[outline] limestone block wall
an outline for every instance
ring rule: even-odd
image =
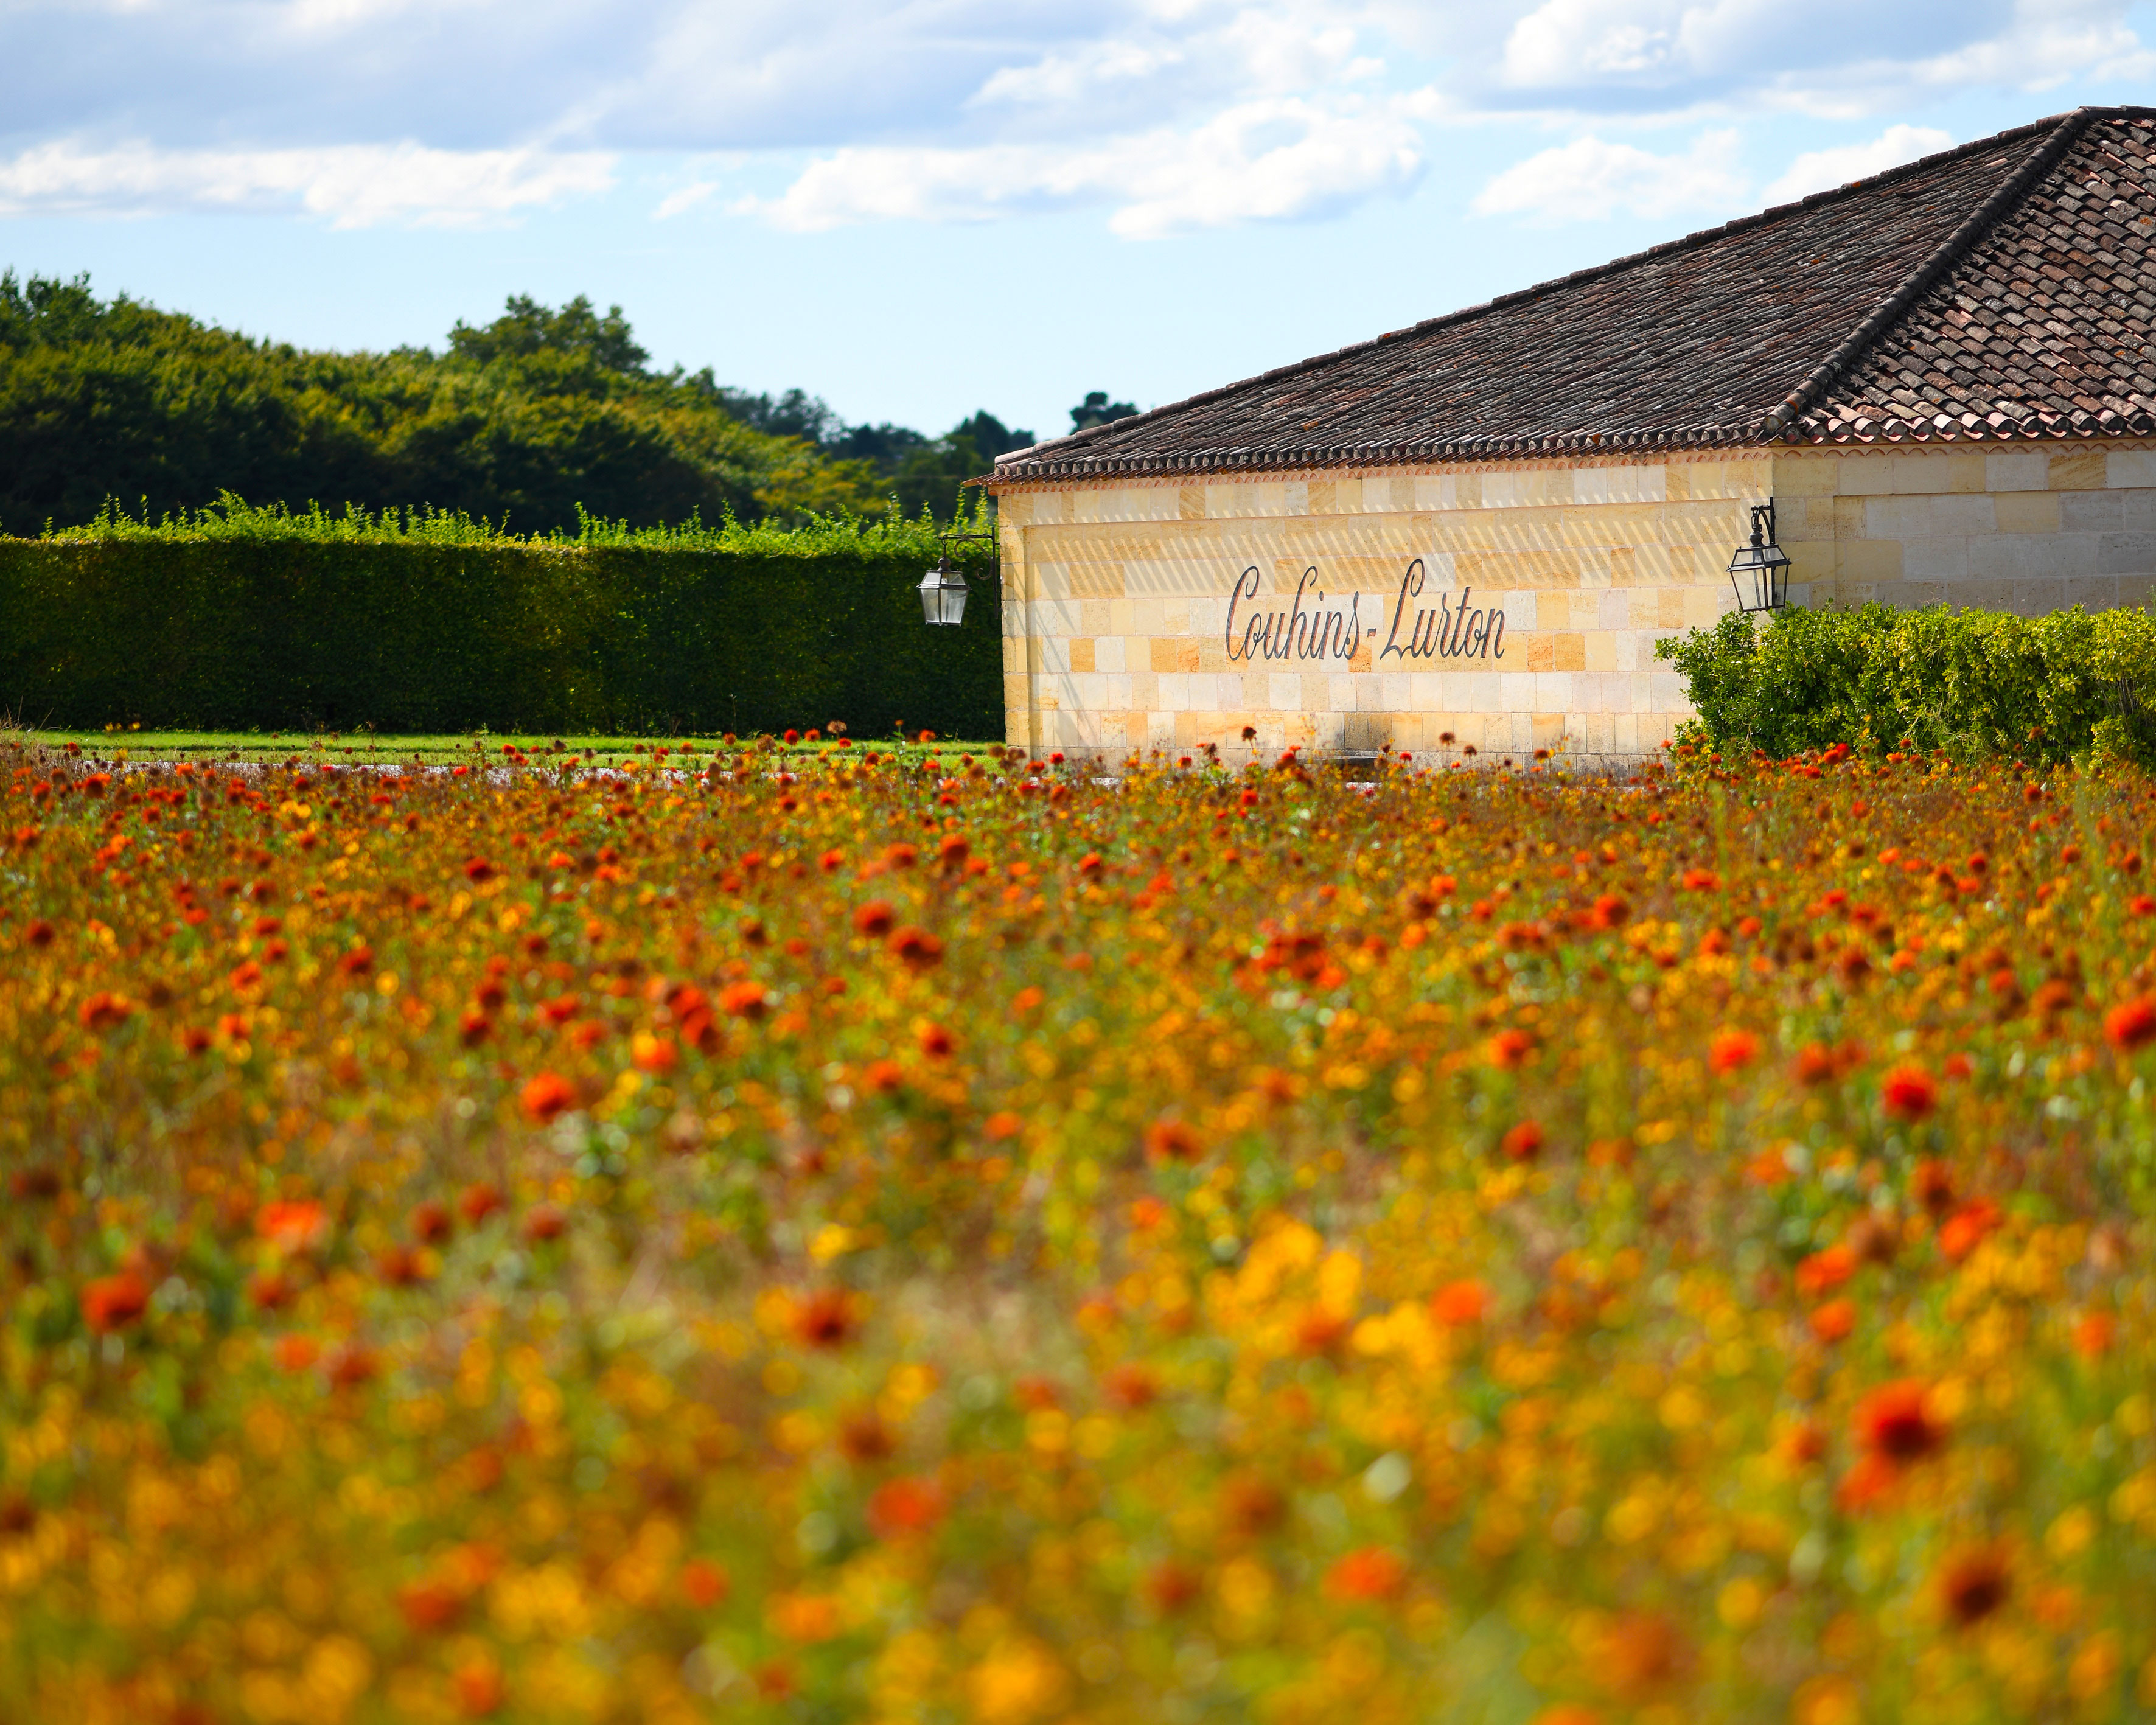
[[[999,489],[1008,737],[1036,748],[1114,754],[1152,747],[1186,752],[1210,742],[1240,757],[1241,729],[1254,726],[1260,749],[1439,751],[1443,733],[1490,755],[1550,750],[1621,757],[1653,750],[1686,711],[1679,678],[1652,657],[1656,639],[1712,620],[1734,601],[1724,570],[1754,497],[1765,495],[1772,458],[1562,465],[1522,463],[1188,485],[1146,482]],[[1358,638],[1348,652],[1336,623],[1318,654],[1270,655],[1249,634],[1251,615],[1353,617]],[[1464,595],[1471,611],[1503,614],[1502,634],[1472,653],[1471,638],[1415,642],[1416,612],[1446,621]],[[1424,590],[1401,607],[1402,580],[1419,558]]]
[[[2099,446],[1912,449],[1871,446],[1777,454],[1773,472],[1780,541],[1792,557],[1792,597],[1803,603],[1881,602],[1904,608],[1942,602],[2035,615],[2078,603],[2092,609],[2147,603],[2156,584],[2156,446],[2108,441]]]
[[[1150,747],[1188,753],[1210,742],[1240,757],[1243,727],[1255,727],[1260,751],[1462,750],[1517,757],[1534,751],[1615,762],[1651,752],[1689,713],[1679,677],[1653,657],[1656,641],[1712,622],[1736,603],[1725,570],[1758,500],[1775,499],[1798,603],[1948,601],[2027,611],[2144,602],[2156,578],[2156,444],[2099,448],[1760,449],[1591,462],[1514,462],[1261,477],[1214,483],[1098,481],[998,486],[1008,738],[1037,749],[1113,756]],[[1420,571],[1421,592],[1402,596],[1410,567]]]

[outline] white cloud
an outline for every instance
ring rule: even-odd
[[[653,211],[653,219],[662,221],[670,219],[706,203],[721,189],[716,182],[697,182],[680,188],[665,197]]]
[[[1425,95],[1383,103],[1322,105],[1292,99],[1243,104],[1185,133],[1163,129],[1076,150],[1037,145],[992,146],[970,150],[873,148],[843,151],[813,163],[776,199],[743,199],[736,208],[795,231],[815,231],[864,220],[979,221],[1010,213],[1100,204],[1115,208],[1109,227],[1124,238],[1144,239],[1250,221],[1306,218],[1413,184],[1424,165],[1416,119],[1430,104]]]
[[[613,183],[614,157],[605,152],[548,152],[534,149],[450,151],[408,144],[255,151],[160,151],[138,144],[99,151],[63,141],[37,146],[0,164],[0,213],[80,212],[123,214],[176,209],[259,213],[300,212],[328,218],[336,228],[357,228],[396,221],[434,226],[470,226],[495,223],[523,210],[605,190]]]
[[[1799,8],[1779,0],[1540,0],[1510,24],[1491,76],[1467,74],[1492,106],[1526,105],[1545,111],[1669,116],[1757,106],[1849,120],[1972,89],[2041,91],[2068,76],[2146,77],[2156,66],[2127,21],[2128,0],[1813,0]]]
[[[654,213],[673,217],[709,200],[804,228],[867,219],[978,220],[1026,209],[1097,205],[1132,235],[1323,213],[1399,190],[1424,169],[1431,125],[1529,121],[1589,135],[1500,175],[1479,205],[1566,220],[1595,213],[1563,189],[1584,171],[1640,213],[1726,207],[1735,171],[1691,153],[1656,158],[1638,146],[1638,132],[1810,117],[1870,130],[1967,92],[2046,91],[2078,79],[2097,97],[2156,75],[2124,0],[0,0],[11,86],[0,113],[0,191],[11,209],[290,208],[349,222],[493,220],[603,184],[620,154],[696,157]],[[734,169],[709,165],[730,151],[793,176],[783,193],[742,206]]]
[[[1870,141],[1803,153],[1794,159],[1787,171],[1764,189],[1763,203],[1769,207],[1795,201],[1814,192],[1829,189],[1951,147],[1952,135],[1935,128],[1895,125]]]
[[[1729,211],[1746,203],[1748,182],[1734,165],[1738,139],[1734,131],[1703,133],[1682,155],[1661,155],[1589,136],[1537,154],[1498,174],[1484,187],[1471,205],[1476,213],[1524,215],[1554,222],[1605,218],[1622,210],[1647,218]]]

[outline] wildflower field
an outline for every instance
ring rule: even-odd
[[[495,754],[484,771],[110,765],[28,746],[0,753],[0,1718],[86,1725],[448,1721],[1303,1722],[2099,1721],[2156,1713],[2156,914],[2143,857],[2156,793],[2142,776],[1914,757],[1676,764],[1625,783],[1391,762],[1367,785],[1288,759],[1240,770],[1158,757],[1104,773],[995,748],[891,757],[862,745],[649,754],[622,775]]]

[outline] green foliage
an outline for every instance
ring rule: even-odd
[[[2091,754],[2156,766],[2156,619],[2141,609],[2067,610],[2038,618],[1940,606],[1904,611],[1875,603],[1852,609],[1791,609],[1774,613],[1763,629],[1746,613],[1727,614],[1712,628],[1658,643],[1657,656],[1678,666],[1697,712],[1697,738],[1722,750],[1756,747],[1779,757],[1844,742],[1857,748],[1943,750],[1962,758],[2003,754],[2054,762]]]
[[[1093,391],[1087,393],[1080,405],[1070,409],[1073,433],[1136,415],[1138,410],[1133,403],[1111,402],[1106,391]]]
[[[701,516],[802,516],[880,507],[887,495],[871,463],[840,457],[808,438],[757,430],[733,414],[710,371],[652,372],[618,306],[602,316],[581,297],[556,312],[520,295],[492,325],[454,330],[449,352],[321,353],[250,339],[121,297],[100,302],[85,279],[22,280],[0,273],[0,524],[19,532],[90,518],[115,496],[153,516],[203,506],[228,490],[303,510],[314,498],[352,501],[376,511],[408,499],[533,531],[576,531],[581,510],[645,527]]]
[[[655,528],[583,516],[574,532],[516,537],[454,511],[291,511],[225,497],[214,507],[150,521],[106,509],[89,528],[33,540],[0,539],[0,704],[23,722],[261,730],[370,725],[382,732],[755,732],[844,721],[861,737],[887,734],[894,721],[952,735],[993,738],[1002,732],[1002,657],[990,547],[961,544],[952,552],[983,594],[961,629],[927,628],[913,588],[942,548],[928,518],[824,516],[790,532],[771,522]]]

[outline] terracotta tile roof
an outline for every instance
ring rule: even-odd
[[[2090,109],[2015,129],[1839,188],[1264,375],[998,459],[993,482],[1350,465],[1791,441],[1908,440],[2156,434],[2156,109]]]

